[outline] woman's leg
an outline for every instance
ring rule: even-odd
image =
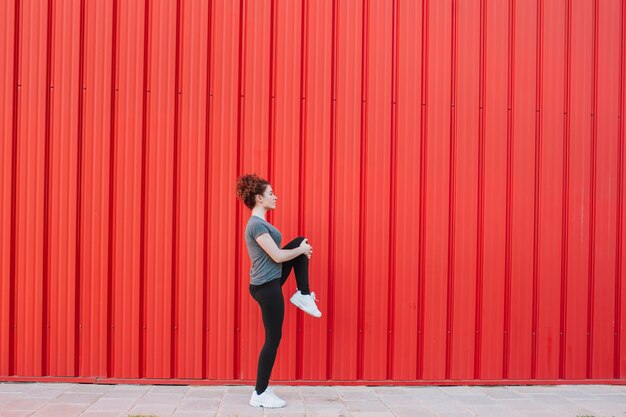
[[[256,384],[256,392],[260,395],[267,388],[279,345],[282,335],[282,328],[284,317],[284,302],[281,285],[278,279],[276,279],[260,285],[250,285],[250,291],[252,296],[260,305],[265,332],[265,342],[259,355]]]
[[[293,259],[282,263],[281,286],[285,283],[293,267],[295,273],[297,287],[300,292],[305,295],[310,294],[308,274],[309,260],[306,255],[303,254]],[[291,249],[299,247],[305,237],[300,236],[296,238],[283,247],[283,249]]]

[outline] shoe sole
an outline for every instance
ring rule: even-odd
[[[269,408],[275,409],[276,408],[282,408],[286,405],[274,406],[265,406],[261,404],[256,404],[252,402],[249,403],[249,404],[254,407]]]
[[[296,301],[295,302],[293,296],[291,299],[290,297],[290,302],[303,311],[308,314],[314,317],[319,318],[321,317],[321,311],[319,316],[318,316],[304,309],[304,306],[300,304]]]

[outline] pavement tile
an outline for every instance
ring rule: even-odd
[[[563,396],[556,394],[544,394],[537,393],[533,394],[528,394],[527,397],[531,399],[535,402],[541,405],[548,406],[552,405],[569,404],[573,404],[569,399]]]
[[[475,394],[476,392],[476,387],[472,386],[443,386],[438,389],[451,396],[463,395],[470,394]]]
[[[58,397],[64,393],[64,390],[55,390],[49,389],[49,390],[38,388],[24,393],[20,394],[20,397],[25,398],[38,398],[42,399],[51,400]]]
[[[224,417],[259,417],[264,415],[264,410],[260,407],[252,407],[247,404],[246,403],[245,407],[237,406],[239,407],[223,407],[218,411],[217,416]]]
[[[32,415],[34,417],[78,417],[85,409],[87,405],[73,404],[48,404],[42,408]]]
[[[509,389],[506,387],[502,387],[491,386],[487,387],[479,387],[479,391],[490,397],[496,399],[520,398],[522,394]]]
[[[353,415],[345,408],[322,408],[318,409],[307,409],[307,417],[350,417]]]
[[[469,405],[496,405],[497,401],[490,397],[486,395],[482,394],[464,394],[462,395],[457,395],[453,396],[454,399],[464,404]]]
[[[49,402],[45,399],[27,398],[19,397],[12,400],[6,402],[3,407],[3,411],[29,411],[33,412],[45,406]]]
[[[299,388],[303,396],[330,396],[337,397],[338,395],[337,391],[336,391],[335,387],[329,386],[303,386]]]
[[[545,409],[546,406],[537,402],[532,400],[532,398],[526,396],[522,398],[504,399],[498,400],[498,403],[511,409],[517,410],[525,412],[532,412]]]
[[[407,387],[406,389],[408,394],[419,398],[438,399],[450,399],[449,395],[438,387]]]
[[[453,413],[465,413],[469,410],[466,405],[458,401],[451,398],[445,401],[441,401],[441,399],[428,399],[422,398],[421,400],[426,408],[438,414]]]
[[[172,417],[215,417],[217,414],[217,410],[194,411],[178,410],[176,411],[175,411]]]
[[[79,383],[74,386],[72,390],[73,392],[96,393],[105,393],[115,389],[115,385],[109,384],[93,384]]]
[[[567,398],[582,398],[593,399],[594,397],[595,396],[590,393],[586,392],[582,389],[574,388],[570,388],[566,389],[560,389],[555,391],[556,394]]]
[[[242,394],[247,393],[245,394],[251,395],[255,388],[254,386],[240,385],[237,385],[233,386],[227,386],[227,391],[228,393],[237,394]]]
[[[149,391],[151,393],[183,393],[183,394],[187,392],[189,388],[189,386],[185,385],[153,385]]]
[[[126,413],[132,415],[154,415],[158,417],[167,417],[172,416],[177,407],[174,405],[154,404],[154,405],[143,404],[134,406]]]
[[[626,404],[626,393],[613,393],[611,394],[600,394],[596,395],[597,398],[621,404]]]
[[[353,411],[351,412],[353,417],[394,417],[394,415],[391,411],[383,412],[378,412],[374,411],[370,412],[357,412]]]
[[[520,393],[545,393],[548,388],[549,390],[550,386],[540,385],[520,385],[518,386],[510,386],[509,389]]]
[[[213,410],[217,411],[219,408],[221,403],[220,399],[206,399],[194,397],[187,397],[178,403],[177,410],[183,410],[191,412],[197,412],[203,410]]]
[[[508,417],[515,416],[516,410],[509,407],[503,405],[497,404],[481,405],[476,404],[468,406],[470,411],[482,417]]]
[[[338,392],[340,396],[343,400],[350,401],[372,401],[377,399],[376,395],[373,391],[369,390],[357,391],[343,391],[339,390]]]
[[[400,386],[379,386],[381,387],[376,387],[372,388],[372,391],[378,395],[406,395],[407,391],[404,387]]]
[[[228,393],[223,396],[222,402],[222,406],[229,408],[242,407],[242,405],[249,406],[249,402],[251,396],[246,394],[232,394]]]
[[[341,400],[337,399],[319,398],[315,398],[311,397],[305,399],[305,402],[307,409],[330,408],[345,408],[346,404]]]
[[[32,411],[6,411],[2,410],[4,411],[0,411],[0,417],[27,417],[32,415]]]
[[[211,386],[209,387],[190,387],[186,394],[186,397],[191,397],[212,398],[222,398],[227,391],[224,387],[217,387]]]
[[[454,411],[445,411],[437,414],[438,417],[473,417],[477,416],[475,413],[469,410],[460,410]]]
[[[345,401],[346,406],[352,413],[357,412],[382,411],[389,411],[388,407],[385,406],[382,402],[378,401]]]
[[[128,414],[126,412],[96,411],[85,411],[84,413],[79,416],[82,417],[124,417]]]
[[[55,403],[78,404],[89,404],[94,402],[98,400],[101,396],[101,394],[91,393],[78,393],[69,391],[71,392],[64,393],[59,396],[55,398],[50,402]]]
[[[121,412],[126,411],[134,405],[136,401],[135,399],[121,398],[100,398],[89,406],[88,411],[108,411]]]
[[[417,398],[407,395],[379,395],[378,397],[380,401],[389,407],[399,407],[415,405],[422,405],[423,403]]]
[[[140,397],[137,401],[137,404],[149,403],[150,404],[176,404],[184,398],[184,393],[170,393],[166,392],[162,393],[151,391]]]
[[[295,411],[290,410],[288,406],[280,409],[269,409],[269,408],[264,410],[264,416],[270,416],[301,417],[306,417],[307,413],[303,410]]]
[[[0,383],[0,392],[24,392],[34,388],[35,387],[41,384],[33,383],[8,382]]]
[[[99,394],[101,398],[109,398],[130,399],[138,399],[145,395],[149,391],[146,389],[145,391],[133,390],[113,390]]]
[[[601,414],[602,413],[623,413],[626,409],[623,404],[616,403],[614,402],[601,399],[577,399],[575,398],[571,401],[589,410],[593,413]]]
[[[412,405],[414,406],[409,406],[389,407],[392,413],[397,417],[436,417],[436,414],[432,411],[422,406]]]

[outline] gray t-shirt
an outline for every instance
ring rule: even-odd
[[[251,260],[250,283],[254,285],[259,285],[264,283],[281,277],[282,269],[282,265],[274,261],[257,242],[255,238],[264,233],[269,233],[272,238],[279,248],[282,240],[282,236],[279,230],[265,220],[255,215],[251,215],[247,223],[245,231],[245,237],[249,255]]]

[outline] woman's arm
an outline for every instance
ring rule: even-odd
[[[268,233],[263,233],[256,238],[257,242],[276,263],[282,263],[290,260],[295,258],[306,252],[302,246],[292,249],[280,249],[275,242]]]

